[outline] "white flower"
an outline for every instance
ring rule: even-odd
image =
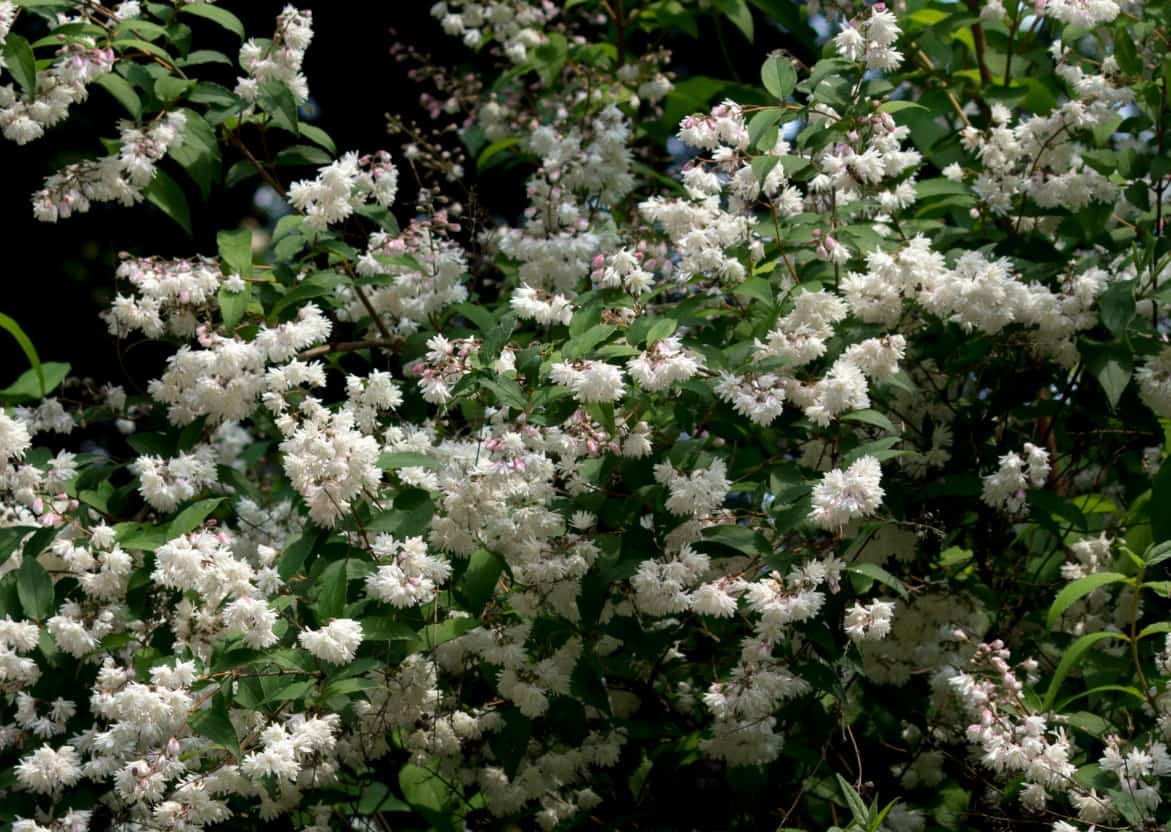
[[[48,794],[55,793],[63,787],[75,785],[81,778],[80,754],[72,747],[67,745],[55,750],[46,744],[22,759],[16,767],[16,778],[24,788],[37,793]]]
[[[277,620],[277,615],[265,601],[249,597],[237,599],[226,606],[222,614],[225,627],[229,633],[242,635],[245,642],[249,647],[260,649],[270,647],[279,640],[272,628]]]
[[[808,517],[814,524],[827,530],[839,530],[852,519],[872,515],[881,504],[884,492],[880,484],[881,476],[881,466],[874,457],[864,456],[856,461],[844,471],[837,469],[827,472],[813,490],[813,509]]]
[[[875,601],[865,606],[859,603],[855,603],[846,614],[845,623],[845,631],[850,638],[856,641],[867,640],[880,640],[886,637],[890,632],[895,604],[891,602]]]
[[[551,369],[550,379],[555,383],[569,388],[580,403],[614,402],[622,398],[625,393],[625,386],[621,369],[605,362],[588,360],[575,362],[562,362],[554,364]]]
[[[300,633],[298,640],[302,646],[317,658],[333,664],[346,664],[353,660],[356,650],[363,638],[363,631],[359,622],[351,619],[335,619],[319,630],[305,629]]]
[[[731,485],[727,477],[727,467],[724,460],[717,458],[712,461],[708,468],[694,471],[689,475],[678,474],[666,461],[655,467],[655,478],[667,486],[670,493],[665,506],[672,513],[678,515],[704,516],[710,514],[722,505]]]

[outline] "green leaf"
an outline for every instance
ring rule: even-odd
[[[568,53],[568,42],[563,34],[552,32],[548,34],[546,42],[532,49],[530,55],[531,64],[537,71],[546,86],[551,86],[560,78]]]
[[[882,113],[892,114],[909,109],[915,109],[928,111],[930,109],[919,103],[905,100],[892,100],[884,103],[878,107],[878,111]]]
[[[452,828],[450,805],[453,797],[450,788],[436,775],[427,769],[409,762],[399,770],[398,781],[406,802],[428,821],[439,832],[449,832]]]
[[[775,126],[786,112],[780,108],[770,108],[756,112],[748,122],[749,141],[752,146],[762,151],[771,150],[775,145],[778,131]]]
[[[58,530],[54,527],[48,526],[39,529],[33,533],[23,548],[23,557],[30,558],[35,558],[51,544],[56,537]]]
[[[797,75],[791,60],[786,56],[778,54],[768,56],[761,69],[761,79],[767,91],[779,100],[785,100],[792,94],[797,82]]]
[[[735,287],[732,291],[735,295],[749,298],[759,301],[769,307],[774,307],[776,300],[776,291],[769,280],[758,276],[748,278]]]
[[[17,590],[19,599],[26,616],[34,620],[40,621],[52,616],[55,610],[53,582],[48,573],[34,555],[26,551],[17,574]]]
[[[1145,554],[1143,560],[1146,567],[1150,567],[1171,559],[1171,540],[1152,545]],[[1164,502],[1160,505],[1166,505]]]
[[[206,201],[210,195],[212,187],[219,179],[222,165],[222,159],[214,130],[204,117],[189,109],[183,109],[186,121],[181,142],[172,145],[168,151],[168,155],[181,165],[186,173],[198,186],[202,197]]]
[[[37,527],[27,526],[9,526],[0,528],[0,565],[6,562],[27,535],[38,530]]]
[[[404,623],[391,620],[384,616],[364,618],[361,622],[363,630],[363,640],[372,642],[381,641],[415,641],[419,636],[414,629]]]
[[[260,86],[258,100],[263,110],[269,114],[274,125],[295,135],[299,133],[297,104],[290,90],[285,86],[277,81],[267,81]]]
[[[119,103],[120,103],[135,120],[140,119],[142,114],[142,105],[139,96],[130,83],[118,74],[111,72],[97,77],[93,83],[105,90]]]
[[[394,470],[409,467],[421,467],[438,470],[441,466],[435,459],[425,454],[416,452],[394,452],[382,454],[379,458],[378,465],[384,470]]]
[[[1086,357],[1086,369],[1097,379],[1103,390],[1112,409],[1116,408],[1131,378],[1133,367],[1131,353],[1120,345],[1111,345],[1093,350]]]
[[[309,528],[295,541],[288,545],[278,561],[277,570],[280,577],[286,581],[299,572],[309,557],[328,535],[328,531]]]
[[[1064,653],[1055,671],[1046,693],[1043,706],[1043,710],[1051,710],[1061,685],[1081,657],[1096,643],[1107,638],[1129,639],[1123,633],[1100,631],[1087,634],[1076,640]],[[1051,609],[1051,626],[1053,621]]]
[[[221,231],[217,233],[217,244],[219,256],[222,264],[226,266],[225,274],[238,274],[243,277],[253,277],[252,234],[248,228],[240,228],[232,231]]]
[[[279,702],[296,700],[305,698],[315,686],[315,682],[311,680],[305,680],[301,681],[295,681],[279,689],[274,693],[266,697],[265,702]]]
[[[782,161],[779,157],[771,155],[759,156],[752,160],[750,167],[755,180],[763,185],[773,170]]]
[[[223,496],[201,500],[192,504],[179,513],[171,522],[168,531],[171,539],[179,537],[192,531],[204,523],[207,518],[224,500]]]
[[[480,332],[485,333],[491,330],[495,325],[495,320],[491,313],[481,306],[471,303],[461,303],[453,307],[457,313],[471,322]]]
[[[754,41],[754,24],[752,14],[747,4],[747,0],[718,0],[718,4],[726,17],[741,31],[750,43]]]
[[[220,287],[217,293],[217,299],[225,327],[230,330],[234,329],[242,318],[252,298],[251,288],[247,285],[240,292],[233,292],[224,286]]]
[[[298,144],[284,149],[276,154],[275,163],[281,166],[311,166],[318,167],[328,165],[331,161],[331,156],[321,148],[310,145]]]
[[[850,421],[859,422],[877,427],[892,433],[898,433],[897,429],[887,416],[875,410],[868,409],[866,410],[853,411],[845,414],[841,417],[843,421]]]
[[[1085,576],[1074,581],[1065,586],[1058,594],[1047,614],[1047,627],[1052,628],[1064,612],[1080,599],[1098,589],[1111,583],[1130,582],[1130,578],[1123,574],[1114,572],[1102,572]]]
[[[598,324],[591,327],[581,334],[568,340],[562,347],[562,354],[564,358],[571,360],[585,357],[596,347],[618,330],[616,326],[609,324]]]
[[[1120,338],[1124,336],[1129,325],[1135,316],[1136,304],[1134,294],[1134,281],[1121,281],[1110,284],[1100,297],[1099,302],[1099,313],[1103,323],[1115,337]]]
[[[1152,624],[1145,627],[1138,633],[1136,640],[1141,640],[1152,635],[1161,634],[1165,634],[1171,632],[1171,621],[1165,621]]]
[[[425,492],[418,489],[411,489],[401,493],[395,500],[394,508],[376,515],[367,525],[370,530],[390,533],[399,538],[422,534],[429,525],[434,508],[429,495]]]
[[[231,59],[221,52],[212,50],[195,50],[177,62],[177,65],[184,68],[192,66],[202,65],[212,63],[232,65]]]
[[[719,549],[709,550],[708,545],[727,548],[751,558],[755,558],[771,554],[772,548],[767,539],[756,529],[737,525],[719,525],[704,529],[702,540],[695,544],[703,551],[710,551],[714,554],[719,553]]]
[[[120,51],[124,52],[128,50],[137,49],[149,55],[161,58],[169,63],[173,63],[172,58],[167,51],[147,41],[140,38],[119,37],[113,41],[113,46]]]
[[[325,701],[337,696],[344,696],[381,687],[380,683],[373,679],[360,677],[358,678],[344,678],[329,683],[325,688],[320,698]]]
[[[477,617],[493,595],[504,566],[503,560],[491,552],[481,548],[473,553],[460,583],[460,593],[464,601],[466,611]]]
[[[36,61],[32,48],[26,39],[15,33],[9,32],[3,44],[3,55],[6,67],[10,73],[23,90],[29,100],[35,99],[36,93]]]
[[[411,812],[411,807],[390,793],[390,789],[385,783],[375,782],[366,787],[359,801],[357,811],[358,815],[367,816],[387,812]]]
[[[675,331],[677,327],[677,321],[672,318],[660,318],[652,324],[646,336],[645,342],[648,348],[658,341],[671,336]]]
[[[869,811],[865,803],[852,785],[839,774],[835,774],[836,780],[856,823],[865,825],[869,815]]]
[[[480,360],[485,365],[489,365],[497,359],[509,341],[515,328],[517,319],[513,313],[507,311],[490,331],[485,334],[479,353]]]
[[[469,618],[451,618],[436,624],[427,625],[419,631],[418,638],[429,650],[456,638],[479,626],[478,619],[467,617]]]
[[[532,732],[532,722],[513,706],[500,711],[503,721],[503,727],[490,736],[489,744],[505,772],[510,777],[515,776],[521,762],[525,757]]]
[[[180,12],[197,16],[210,20],[236,35],[242,40],[245,38],[245,27],[238,17],[220,6],[210,5],[206,3],[187,3],[180,8]]]
[[[317,580],[318,592],[315,610],[319,621],[323,624],[342,615],[346,603],[348,579],[347,570],[347,559],[342,559],[329,564]]]
[[[488,167],[490,162],[501,153],[511,147],[518,144],[520,139],[514,136],[501,139],[487,146],[479,155],[476,162],[476,169],[477,173],[481,173]]]
[[[196,82],[165,75],[156,80],[154,87],[155,96],[162,102],[166,103],[174,101],[186,94],[194,87]]]
[[[913,451],[895,449],[892,447],[902,441],[901,436],[888,436],[862,444],[850,450],[843,458],[840,464],[841,469],[847,467],[862,457],[871,456],[880,462],[893,458],[914,453]]]
[[[1163,462],[1152,483],[1151,494],[1151,507],[1164,507],[1171,506],[1171,457],[1167,457]],[[1162,543],[1166,541],[1171,541],[1171,511],[1163,510],[1151,510],[1151,531],[1154,543]]]
[[[327,133],[319,127],[311,124],[301,123],[299,126],[301,136],[309,140],[322,147],[332,154],[337,154],[336,145]]]
[[[10,386],[0,391],[0,396],[12,398],[23,398],[34,399],[42,397],[42,391],[41,382],[34,368],[24,373]],[[59,386],[69,374],[71,368],[70,364],[58,362],[45,362],[40,366],[44,377],[43,395],[49,394]]]
[[[118,542],[125,549],[152,551],[172,539],[168,534],[168,528],[135,522],[115,524],[114,528]]]
[[[116,30],[116,35],[120,35],[125,31],[149,41],[157,40],[166,36],[166,30],[161,26],[140,17],[133,17],[123,21]]]
[[[32,397],[43,396],[47,394],[45,375],[43,367],[35,348],[31,341],[16,321],[8,315],[0,313],[0,327],[9,333],[15,339],[28,360],[35,376],[39,387],[39,393],[34,393]],[[6,395],[14,395],[6,391]]]
[[[772,21],[783,26],[785,30],[793,35],[809,50],[810,54],[815,54],[818,50],[817,42],[818,36],[801,14],[801,9],[806,8],[805,4],[795,3],[790,0],[750,0],[751,4],[759,9]]]
[[[877,564],[867,562],[851,563],[846,567],[849,572],[867,577],[877,581],[893,589],[903,598],[908,598],[908,592],[903,582]]]
[[[588,654],[579,659],[571,674],[571,692],[574,697],[584,704],[592,706],[607,715],[611,714],[611,708],[608,691],[602,667],[596,656]]]
[[[192,715],[188,721],[192,729],[197,735],[207,738],[217,745],[231,752],[239,759],[242,755],[239,740],[234,727],[230,719],[226,700],[222,691],[214,696],[208,706]]]
[[[185,231],[189,237],[193,236],[189,209],[186,197],[181,188],[170,175],[161,169],[156,168],[154,177],[145,191],[146,199],[159,208]]]

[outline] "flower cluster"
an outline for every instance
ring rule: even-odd
[[[73,14],[0,0],[7,86],[0,88],[0,130],[21,144],[63,119],[95,80],[129,113],[103,159],[66,164],[33,199],[39,218],[57,221],[99,202],[151,202],[184,225],[195,197],[160,168],[178,165],[202,195],[259,176],[284,204],[273,229],[214,229],[216,250],[176,257],[120,254],[105,323],[111,336],[171,350],[124,391],[40,361],[0,392],[0,759],[11,773],[0,793],[0,820],[23,832],[117,829],[201,830],[267,821],[313,831],[423,825],[436,828],[849,828],[901,832],[1041,824],[1059,832],[1151,828],[1171,822],[1171,623],[1166,620],[1171,383],[1163,137],[1171,124],[1161,52],[1171,26],[1163,7],[1090,0],[898,10],[845,4],[609,3],[443,0],[430,9],[436,26],[479,52],[476,74],[429,67],[423,105],[435,131],[391,114],[402,155],[341,153],[313,119],[303,67],[313,32],[310,12],[285,7],[271,40],[248,39],[227,2],[79,4]],[[759,39],[761,17],[779,8],[799,54],[770,53],[755,97],[697,74],[673,88],[668,45],[717,15]],[[230,58],[194,45],[206,22],[243,39],[234,93],[202,72]],[[395,199],[408,172],[417,201],[404,216]],[[317,168],[297,181],[288,162]]]

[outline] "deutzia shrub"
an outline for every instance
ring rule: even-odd
[[[1062,831],[1171,829],[1171,769],[1171,250],[1167,236],[1171,3],[1085,0],[865,3],[447,0],[430,11],[476,71],[431,65],[409,45],[395,43],[438,126],[432,131],[390,115],[390,134],[342,149],[309,116],[308,49],[359,60],[314,34],[313,13],[290,5],[253,38],[237,15],[244,3],[0,0],[0,133],[14,145],[45,141],[98,90],[127,116],[103,127],[105,154],[63,151],[36,194],[4,196],[49,223],[89,211],[160,209],[183,227],[215,230],[215,250],[158,251],[147,238],[112,266],[113,301],[100,314],[113,339],[159,341],[169,350],[151,378],[102,385],[40,358],[12,318],[0,317],[33,363],[0,396],[0,821],[17,832],[237,829],[827,829],[878,832],[1037,828]],[[776,46],[750,84],[686,74],[663,46],[710,34]],[[263,235],[204,209],[192,196],[261,181],[288,211]],[[470,185],[501,186],[501,173],[524,203],[495,213]]]

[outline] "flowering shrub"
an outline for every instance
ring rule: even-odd
[[[301,65],[315,38],[311,11],[286,7],[267,38],[250,38],[229,3],[1,0],[0,128],[9,142],[44,141],[98,87],[127,111],[101,158],[69,158],[31,199],[38,220],[60,223],[101,203],[152,203],[189,229],[198,194],[259,181],[289,205],[269,236],[222,227],[216,251],[126,253],[116,270],[117,298],[103,316],[113,338],[164,340],[174,351],[140,393],[69,377],[67,364],[42,363],[12,318],[0,318],[34,364],[0,394],[0,818],[18,832],[238,828],[273,820],[294,829],[841,829],[895,832],[1042,827],[1056,831],[1164,828],[1171,728],[1171,348],[1168,344],[1171,262],[1165,220],[1171,3],[1088,0],[826,5],[692,0],[445,0],[432,9],[437,25],[499,68],[488,80],[426,66],[424,101],[442,127],[431,133],[390,116],[395,152],[341,149],[303,114],[310,87]],[[661,38],[698,32],[724,18],[750,38],[775,20],[815,57],[771,53],[755,86],[679,77]],[[459,196],[469,176],[506,165],[525,176],[522,215],[483,218]],[[199,44],[240,39],[236,57]],[[417,204],[398,201],[409,177]]]

